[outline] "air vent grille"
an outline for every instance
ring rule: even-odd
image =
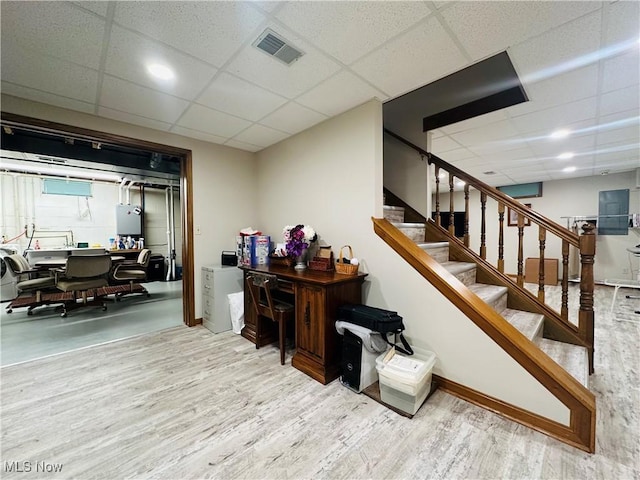
[[[266,29],[253,44],[254,46],[271,56],[276,58],[286,64],[290,65],[304,54],[303,52],[293,46],[270,29]]]

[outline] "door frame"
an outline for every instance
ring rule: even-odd
[[[182,254],[183,273],[182,277],[183,303],[183,323],[190,327],[197,324],[195,316],[194,275],[193,201],[192,151],[181,148],[138,139],[74,126],[0,111],[0,122],[2,126],[26,129],[57,135],[95,141],[139,149],[150,150],[160,153],[180,157],[180,198],[181,202]]]

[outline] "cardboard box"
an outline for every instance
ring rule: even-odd
[[[544,258],[544,285],[558,285],[558,258]],[[525,277],[524,281],[527,283],[531,283],[538,284],[539,278],[539,272],[540,258],[527,258],[525,261]]]

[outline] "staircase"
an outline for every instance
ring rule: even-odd
[[[498,281],[491,283],[491,275],[478,275],[478,270],[486,272],[487,266],[473,260],[472,252],[461,261],[460,249],[466,249],[458,240],[426,241],[426,238],[433,237],[429,232],[441,228],[432,222],[428,223],[405,222],[404,207],[385,205],[384,210],[384,218],[400,232],[458,280],[472,293],[497,313],[503,322],[510,324],[537,349],[539,357],[541,352],[588,390],[590,362],[588,349],[573,338],[567,338],[571,343],[545,337],[545,332],[555,332],[544,307],[529,303],[533,308],[522,309],[528,302],[522,302],[521,293],[515,292],[513,288],[503,285]],[[593,451],[595,441],[584,431],[589,430],[594,437],[595,403],[593,403],[594,415],[588,421],[591,425],[584,425],[578,435],[583,435],[580,439],[565,432],[560,434],[535,425],[528,425],[572,445],[587,451]],[[581,412],[575,416],[585,421],[586,416]],[[584,396],[584,392],[578,392],[577,397]],[[563,335],[552,335],[559,339]],[[555,387],[548,387],[551,392]]]

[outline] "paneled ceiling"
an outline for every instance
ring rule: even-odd
[[[608,2],[581,1],[411,2],[379,1],[324,1],[74,2],[1,1],[1,93],[255,152],[375,97],[386,102],[506,50],[530,101],[433,130],[432,152],[493,186],[629,171],[640,167],[640,2],[623,0]],[[288,66],[252,45],[267,27],[305,53],[300,59]],[[385,116],[385,124],[402,125],[396,133],[426,147],[421,117],[439,112],[433,111],[400,120]],[[146,71],[149,63],[163,64],[175,72],[173,80],[156,80]],[[548,136],[560,127],[572,131],[567,138],[553,140]],[[572,152],[574,157],[560,161],[558,154]]]

